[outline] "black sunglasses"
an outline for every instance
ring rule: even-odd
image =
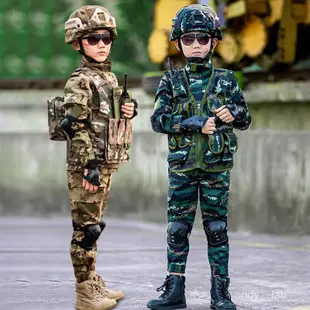
[[[87,40],[88,44],[93,46],[98,44],[101,39],[102,41],[105,45],[109,45],[112,41],[110,34],[98,34],[94,33],[96,34],[91,34],[88,36],[83,38]]]
[[[198,43],[202,45],[207,45],[210,40],[210,36],[209,36],[206,34],[186,34],[181,37],[181,39],[182,43],[187,46],[192,45],[195,40],[196,38],[198,42]]]

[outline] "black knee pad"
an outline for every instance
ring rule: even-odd
[[[205,221],[203,224],[206,235],[208,239],[208,242],[209,246],[217,247],[226,244],[228,241],[227,230],[227,226],[226,221],[220,220],[215,220],[211,221]]]
[[[177,221],[169,223],[167,231],[167,241],[168,245],[172,248],[178,249],[183,247],[188,246],[189,229],[189,225],[186,222]]]
[[[91,250],[94,244],[98,239],[104,229],[106,225],[104,221],[102,220],[97,224],[91,224],[84,227],[80,227],[74,224],[73,225],[75,231],[83,231],[84,233],[84,238],[80,241],[73,242],[89,252]]]

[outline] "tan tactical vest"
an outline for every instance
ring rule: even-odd
[[[118,105],[120,96],[122,92],[122,87],[119,87],[115,75],[111,72],[106,72],[85,67],[77,68],[72,74],[71,77],[79,76],[82,73],[90,79],[91,88],[93,93],[93,99],[90,106],[91,110],[89,118],[85,124],[92,142],[92,146],[96,159],[100,161],[101,166],[115,168],[117,169],[119,162],[129,162],[129,151],[132,143],[133,133],[131,120],[122,118],[118,119],[114,117],[114,110]],[[48,119],[50,139],[59,141],[68,141],[68,152],[70,154],[70,141],[63,132],[60,126],[60,122],[64,118],[63,97],[55,97],[48,100]],[[68,157],[68,164],[77,167],[76,159]]]

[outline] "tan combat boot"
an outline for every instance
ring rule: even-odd
[[[108,298],[106,295],[103,295],[101,288],[96,280],[90,279],[91,280],[84,281],[80,283],[76,283],[76,310],[105,310],[114,308],[117,304],[116,300]]]
[[[115,299],[117,301],[122,300],[120,299],[124,298],[124,293],[120,291],[114,291],[107,288],[104,281],[102,277],[98,275],[94,270],[90,275],[90,278],[96,278],[99,284],[102,289],[103,295],[104,295],[111,299]]]

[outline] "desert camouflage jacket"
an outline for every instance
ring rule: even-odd
[[[73,129],[75,134],[68,145],[67,165],[69,170],[77,170],[82,169],[91,160],[97,160],[100,166],[104,166],[114,168],[118,167],[119,162],[125,162],[129,160],[129,149],[131,145],[132,135],[132,130],[131,121],[127,119],[119,121],[113,119],[112,111],[113,95],[113,89],[119,85],[115,74],[111,72],[111,63],[107,61],[102,64],[92,64],[82,59],[80,67],[74,71],[65,86],[64,93],[64,99],[65,115],[71,115],[79,120],[73,124]]]

